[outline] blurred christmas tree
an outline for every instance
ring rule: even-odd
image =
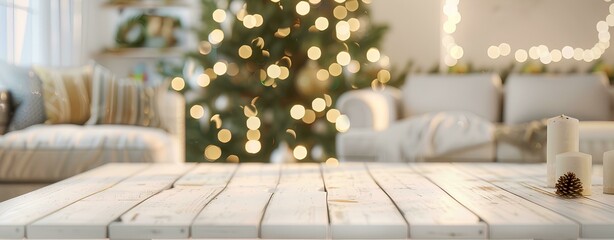
[[[183,70],[183,78],[174,78],[172,87],[185,94],[187,102],[186,143],[188,161],[211,161],[246,162],[257,161],[268,162],[274,149],[279,148],[282,156],[307,161],[324,161],[334,156],[336,132],[348,130],[349,120],[333,107],[339,95],[351,89],[366,87],[380,88],[390,80],[389,61],[377,48],[387,27],[372,23],[369,14],[369,0],[252,0],[248,1],[232,0],[202,0],[202,26],[196,31],[200,40],[198,52],[190,53],[188,62]]]

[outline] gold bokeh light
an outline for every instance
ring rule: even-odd
[[[220,147],[213,145],[208,145],[205,149],[204,154],[205,158],[210,161],[214,161],[220,158],[222,153]]]
[[[218,135],[217,136],[219,141],[223,143],[227,143],[232,139],[232,135],[230,131],[231,130],[225,129],[221,129],[218,133]]]

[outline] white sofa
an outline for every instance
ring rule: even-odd
[[[377,161],[379,152],[378,145],[374,143],[374,139],[381,139],[382,134],[391,134],[385,130],[402,119],[420,116],[426,113],[446,111],[465,111],[470,112],[499,126],[521,126],[530,122],[564,114],[580,119],[580,151],[592,154],[595,163],[601,162],[603,152],[614,149],[614,123],[609,82],[603,74],[551,75],[510,75],[504,85],[499,77],[493,74],[468,74],[466,75],[414,75],[409,77],[401,90],[388,86],[383,92],[366,89],[351,91],[342,95],[337,102],[337,108],[350,119],[351,127],[348,132],[337,134],[337,156],[343,161]],[[545,145],[542,152],[528,152],[515,145],[494,139],[493,141],[432,158],[410,159],[410,161],[474,161],[533,162],[544,161]]]
[[[93,168],[109,162],[184,162],[184,152],[185,131],[184,120],[185,103],[183,97],[178,93],[170,91],[162,95],[158,100],[159,112],[166,114],[161,116],[165,129],[127,125],[74,125],[64,124],[52,125],[44,124],[34,125],[24,129],[10,132],[0,136],[0,201],[35,189]]]

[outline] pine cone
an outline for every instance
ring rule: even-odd
[[[575,173],[571,172],[567,172],[567,173],[561,176],[558,180],[555,186],[557,190],[556,189],[556,194],[561,197],[566,198],[577,198],[582,196],[582,190],[583,192],[582,184],[579,178],[576,177]]]

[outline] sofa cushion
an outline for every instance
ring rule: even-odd
[[[0,89],[0,135],[1,135],[5,134],[8,129],[12,113],[11,100],[9,91]]]
[[[161,118],[161,114],[157,99],[161,97],[168,88],[168,84],[166,81],[156,86],[148,86],[141,82],[136,81],[132,79],[119,79],[111,75],[109,71],[102,67],[97,68],[99,69],[94,69],[94,77],[91,116],[86,124],[122,124],[164,128]]]
[[[89,119],[90,115],[91,90],[92,80],[91,74],[92,70],[92,66],[88,65],[83,67],[61,69],[57,68],[34,67],[34,70],[41,80],[43,84],[42,91],[43,89],[45,112],[47,116],[46,124],[83,124]]]
[[[80,126],[74,125],[35,125],[23,130],[8,133],[0,138],[0,182],[12,181],[33,182],[41,182],[56,181],[82,172],[109,162],[183,162],[183,160],[175,157],[181,155],[176,151],[181,151],[181,146],[177,139],[160,129],[135,126],[113,125]]]
[[[496,122],[500,120],[502,85],[501,80],[497,75],[489,74],[467,74],[463,75],[415,75],[410,77],[403,87],[403,100],[405,115],[407,117],[424,114],[429,112],[452,111],[469,111],[492,122]]]
[[[576,118],[582,121],[596,121],[609,120],[610,114],[610,101],[608,91],[608,81],[606,76],[602,74],[580,74],[576,75],[510,75],[506,81],[505,92],[504,122],[508,124],[514,124],[527,122],[551,117],[563,114]]]
[[[0,61],[0,87],[8,90],[11,94],[12,106],[14,112],[12,120],[9,126],[9,131],[20,130],[29,126],[42,123],[46,120],[43,97],[41,89],[41,81],[35,73],[29,69],[12,65],[2,61]]]
[[[338,157],[343,161],[374,161],[377,157],[377,146],[374,142],[374,139],[376,139],[378,132],[374,130],[368,129],[354,129],[344,133],[337,134],[336,139],[336,152]]]

